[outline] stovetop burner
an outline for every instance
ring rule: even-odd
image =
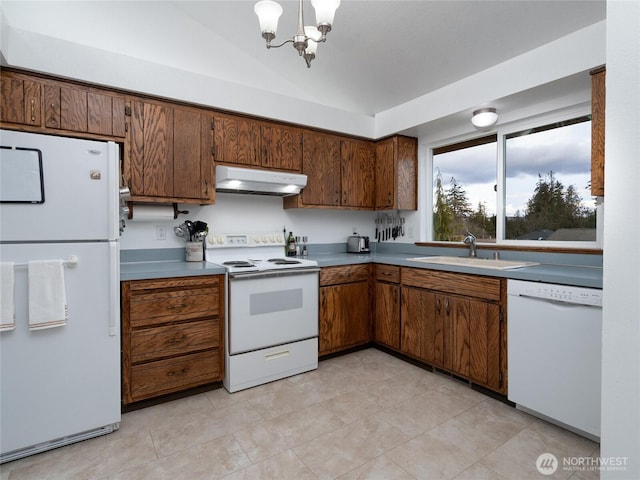
[[[298,260],[282,258],[272,258],[267,261],[277,265],[288,265],[298,264],[302,263]]]
[[[253,263],[249,261],[236,260],[232,261],[226,261],[221,264],[225,266],[238,267],[255,267],[254,263]]]

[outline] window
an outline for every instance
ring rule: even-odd
[[[471,141],[435,149],[433,155],[433,239],[437,241],[461,241],[469,230],[473,232],[480,242],[495,242],[496,234],[496,176],[497,136],[492,135]]]
[[[596,215],[595,202],[590,193],[591,149],[591,123],[589,117],[581,117],[568,121],[556,123],[504,135],[505,177],[505,239],[512,240],[583,241],[596,241]]]
[[[544,241],[547,246],[596,246],[596,202],[590,191],[591,149],[591,116],[579,116],[572,119],[502,130],[496,134],[433,149],[431,160],[432,199],[429,207],[431,240],[460,242],[468,230],[478,238],[478,242],[528,244]]]

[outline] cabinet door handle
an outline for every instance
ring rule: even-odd
[[[177,309],[186,307],[186,304],[177,304],[175,305],[170,305],[166,308],[169,309]]]
[[[186,336],[184,335],[179,335],[181,336],[176,336],[169,339],[167,339],[166,343],[169,344],[173,344],[183,342],[186,338]]]
[[[32,98],[31,101],[31,122],[35,122],[36,121],[35,112],[35,99]]]

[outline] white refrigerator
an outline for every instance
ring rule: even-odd
[[[0,338],[0,463],[115,431],[120,423],[120,373],[119,224],[119,151],[116,143],[73,139],[39,134],[0,130],[0,258],[2,276]]]

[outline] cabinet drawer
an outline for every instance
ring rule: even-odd
[[[209,319],[185,324],[181,324],[135,330],[131,332],[131,363],[137,363],[175,355],[179,355],[196,351],[219,347],[219,321],[215,319]]]
[[[369,264],[360,264],[356,265],[351,265],[322,268],[320,272],[320,286],[366,281],[369,277]]]
[[[131,370],[131,401],[136,401],[220,380],[219,363],[219,350],[213,350],[205,352],[187,355],[180,357],[157,361],[133,366]]]
[[[136,295],[132,297],[130,307],[130,317],[131,327],[147,326],[174,320],[184,320],[193,318],[217,316],[219,306],[218,290],[206,287],[183,290],[154,292]]]
[[[386,281],[394,283],[399,283],[400,279],[400,267],[391,265],[375,264],[375,279],[377,280]]]
[[[497,278],[464,274],[439,271],[426,269],[402,268],[402,284],[427,289],[473,297],[494,301],[500,301],[501,295],[501,279]]]

